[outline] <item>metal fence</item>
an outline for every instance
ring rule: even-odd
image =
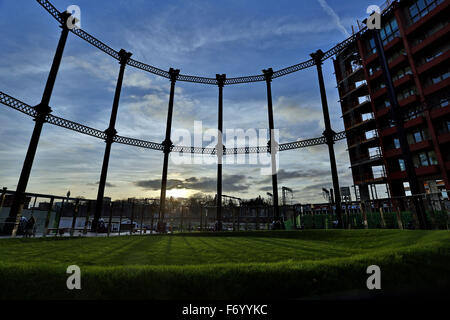
[[[91,232],[95,200],[31,193],[26,194],[21,216],[14,219],[8,218],[10,205],[15,195],[14,191],[2,189],[0,201],[0,230],[13,230],[17,236],[106,236],[156,233],[160,203],[152,199],[131,199],[119,201],[105,201],[97,232]],[[428,229],[449,229],[450,219],[450,202],[446,192],[432,194],[357,202],[342,202],[343,223],[346,229],[380,228],[391,229],[420,229],[420,214],[423,214]],[[166,207],[166,232],[182,232],[217,231],[216,206],[204,205],[191,206],[169,202]],[[332,229],[337,227],[336,207],[332,204],[299,204],[281,207],[281,213],[284,229],[288,230],[321,229]],[[222,231],[232,231],[271,230],[274,219],[273,207],[269,206],[222,206]],[[26,222],[32,218],[36,221],[31,231],[27,229]]]

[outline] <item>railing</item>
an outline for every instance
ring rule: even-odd
[[[105,202],[98,232],[91,232],[92,210],[96,201],[71,197],[26,193],[30,200],[22,214],[28,219],[33,215],[36,220],[35,227],[31,232],[27,232],[26,223],[18,227],[18,236],[101,236],[142,235],[156,233],[156,225],[158,220],[159,204],[153,199],[131,199],[119,201]],[[414,229],[419,228],[418,204],[423,210],[428,229],[449,229],[450,219],[450,210],[449,191],[445,191],[409,196],[378,199],[369,199],[362,201],[342,201],[342,211],[346,228],[387,228]],[[178,232],[217,231],[216,206],[204,203],[192,206],[187,205],[180,200],[167,203],[166,229],[161,232]],[[301,204],[280,206],[280,213],[285,229],[323,229],[336,227],[336,206],[329,203],[320,204]],[[274,216],[273,207],[267,204],[255,205],[228,205],[224,204],[222,208],[222,231],[269,230],[273,227]],[[0,200],[0,228],[5,227],[9,208],[8,203],[11,199],[5,199],[8,195],[13,196],[16,192],[3,189]]]

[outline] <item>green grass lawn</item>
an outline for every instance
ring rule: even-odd
[[[106,238],[80,238],[8,239],[0,240],[0,298],[79,298],[142,298],[167,299],[298,298],[354,290],[366,290],[366,267],[373,264],[381,266],[382,290],[429,288],[450,285],[450,231],[367,230],[318,230],[310,231],[251,232],[214,234],[210,233],[181,234],[160,236],[130,236]],[[69,291],[66,287],[66,267],[74,264],[81,267],[82,290]]]

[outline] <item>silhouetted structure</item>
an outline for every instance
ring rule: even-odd
[[[358,187],[361,200],[370,200],[369,187],[379,184],[387,184],[392,197],[403,197],[409,189],[414,196],[427,192],[438,192],[439,188],[450,189],[448,176],[450,168],[449,135],[450,128],[449,107],[449,64],[448,35],[449,0],[438,0],[422,1],[404,0],[391,3],[382,13],[382,30],[365,30],[359,33],[347,47],[337,55],[334,62],[348,144],[354,182]],[[424,229],[428,223],[425,216],[423,205],[417,201],[415,205],[421,225]]]

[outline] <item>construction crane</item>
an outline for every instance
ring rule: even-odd
[[[293,190],[287,187],[283,186],[282,189],[282,200],[283,206],[286,206],[286,202],[287,194],[288,192],[291,196],[291,200],[293,197]]]
[[[239,201],[239,205],[241,205],[242,199],[240,198],[231,196],[225,195],[222,194],[222,198],[227,198],[237,200]]]

